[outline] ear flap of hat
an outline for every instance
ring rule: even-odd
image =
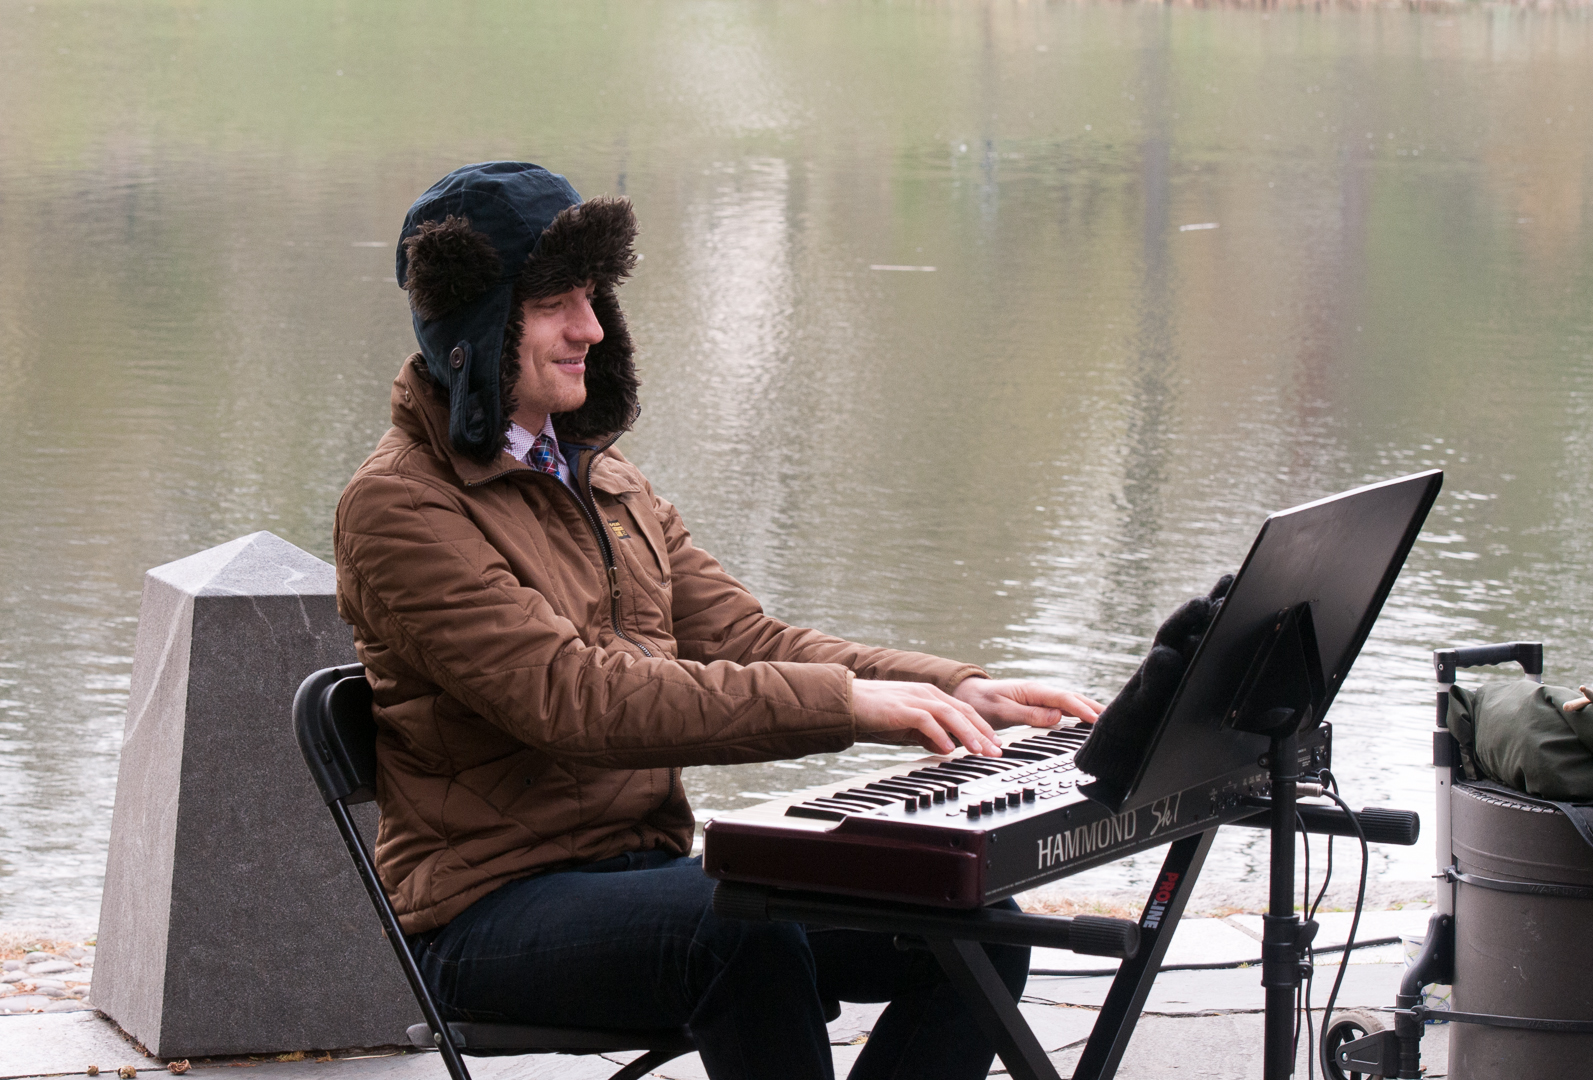
[[[437,384],[446,389],[450,404],[449,436],[454,450],[481,464],[491,460],[502,447],[507,422],[500,394],[500,365],[504,328],[511,305],[512,283],[499,283],[477,300],[439,318],[427,321],[418,310],[412,310],[412,318],[427,369]]]
[[[404,283],[413,310],[425,320],[441,319],[477,301],[499,280],[503,268],[499,255],[489,237],[473,228],[468,217],[449,215],[443,221],[423,221],[415,233],[402,241],[408,261]]]

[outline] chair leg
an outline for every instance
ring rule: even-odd
[[[382,924],[384,931],[436,1042],[439,1051],[452,1080],[471,1080],[469,1072],[425,984],[380,881],[370,854],[343,800],[338,798],[328,805]]]
[[[660,1049],[650,1051],[626,1065],[610,1077],[610,1080],[638,1080],[648,1072],[687,1052],[683,1050],[668,1050]]]

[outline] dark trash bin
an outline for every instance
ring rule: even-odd
[[[1452,848],[1459,877],[1455,885],[1455,946],[1452,1009],[1462,1012],[1569,1021],[1593,1021],[1593,851],[1564,813],[1541,801],[1459,782],[1450,790]],[[1593,1034],[1527,1030],[1456,1022],[1450,1029],[1449,1076],[1455,1080],[1586,1080],[1593,1075]],[[1500,886],[1550,884],[1587,892],[1584,897],[1543,895]]]

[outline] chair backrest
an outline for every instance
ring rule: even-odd
[[[586,1054],[637,1049],[647,1051],[618,1071],[609,1080],[634,1080],[695,1046],[688,1030],[619,1031],[490,1024],[445,1024],[420,972],[391,903],[383,889],[369,850],[346,805],[374,800],[376,772],[376,728],[372,715],[373,695],[360,663],[318,670],[303,681],[295,695],[292,710],[296,738],[311,773],[333,817],[426,1022],[411,1026],[407,1034],[416,1046],[437,1046],[452,1080],[472,1080],[459,1052],[463,1045],[480,1055],[557,1052]]]
[[[319,670],[304,680],[295,695],[292,709],[296,737],[307,765],[326,802],[363,803],[375,798],[376,754],[375,749],[376,729],[372,715],[372,693],[360,663]]]

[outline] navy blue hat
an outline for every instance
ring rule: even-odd
[[[410,292],[414,330],[429,372],[450,394],[450,439],[461,452],[495,452],[507,425],[500,396],[500,364],[515,285],[544,232],[563,211],[582,202],[566,178],[525,162],[497,161],[469,165],[451,172],[417,199],[405,217],[396,256],[396,281]]]

